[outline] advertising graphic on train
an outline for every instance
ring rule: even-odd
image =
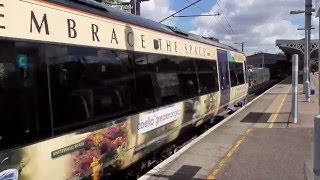
[[[130,124],[130,120],[124,119],[117,122],[119,123],[95,131],[91,131],[88,129],[83,133],[78,133],[64,136],[48,141],[29,146],[20,150],[0,154],[1,165],[0,168],[0,180],[15,179],[23,179],[27,180],[36,179],[78,179],[87,178],[98,179],[102,176],[103,170],[110,170],[119,169],[131,162],[128,162],[127,154],[130,143],[129,137],[134,137],[131,132]],[[45,164],[49,166],[48,168],[55,171],[49,173],[41,170]]]

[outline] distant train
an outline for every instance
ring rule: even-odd
[[[250,68],[252,69],[248,69],[249,84],[249,88],[261,84],[270,80],[270,73],[269,68]]]
[[[248,94],[252,94],[264,89],[270,86],[270,84],[275,82],[275,80],[271,78],[270,69],[268,68],[251,68],[247,70],[248,82],[249,85]]]
[[[173,148],[175,140],[209,122],[218,114],[229,106],[245,102],[249,88],[267,81],[270,75],[266,70],[246,70],[246,59],[244,55],[230,47],[208,39],[110,8],[97,3],[81,0],[76,1],[54,0],[41,1],[35,0],[12,0],[2,2],[5,15],[8,20],[4,21],[0,29],[0,112],[1,116],[0,133],[0,177],[8,177],[21,180],[98,179],[127,168],[135,163],[160,150],[167,152]]]

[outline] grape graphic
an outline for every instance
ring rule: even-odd
[[[90,176],[94,179],[99,179],[102,172],[103,167],[115,167],[120,166],[123,162],[125,158],[125,151],[126,147],[128,123],[127,122],[123,122],[113,126],[102,129],[95,131],[88,135],[85,139],[86,147],[77,151],[72,153],[73,168],[72,172],[72,176],[88,177]]]

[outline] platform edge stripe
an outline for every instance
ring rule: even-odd
[[[244,109],[250,105],[265,94],[272,90],[274,87],[291,77],[292,76],[289,76],[276,84],[266,91],[255,98],[237,111],[226,118],[213,127],[208,130],[204,133],[200,135],[200,136],[193,140],[175,153],[171,156],[159,164],[149,171],[144,175],[139,178],[138,180],[146,180],[152,177],[152,175],[157,173],[163,169],[164,167],[165,166],[180,156],[187,150],[199,141],[205,137],[223,124],[236,115]]]
[[[287,91],[285,96],[283,98],[279,106],[274,114],[272,114],[272,117],[269,125],[268,128],[273,128],[275,122],[279,114],[279,113],[283,106],[283,104],[287,97],[292,87],[292,86],[291,84]]]
[[[240,149],[240,147],[242,144],[246,139],[252,130],[250,127],[242,136],[243,137],[239,139],[227,153],[224,157],[218,164],[215,169],[211,172],[207,178],[208,179],[216,179],[216,175],[226,166],[230,159],[233,155],[234,154]]]

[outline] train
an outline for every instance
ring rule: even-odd
[[[220,43],[211,39],[185,32],[177,28],[168,26],[120,11],[92,1],[80,0],[67,1],[63,0],[12,0],[1,2],[2,16],[0,27],[0,101],[1,122],[0,127],[0,180],[4,180],[8,177],[15,180],[101,179],[127,169],[156,152],[168,152],[175,148],[175,141],[181,137],[208,123],[228,107],[244,103],[248,94],[249,84],[245,55],[231,47]]]
[[[267,88],[272,84],[283,78],[280,78],[272,79],[271,75],[270,70],[269,68],[265,68],[256,67],[252,68],[248,68],[247,72],[248,78],[249,87],[248,94],[253,94]]]

